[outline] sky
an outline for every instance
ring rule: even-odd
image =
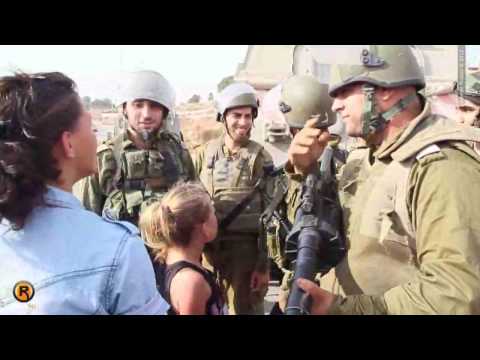
[[[109,98],[115,101],[119,86],[122,72],[147,69],[158,71],[171,82],[177,93],[177,103],[188,100],[193,94],[199,94],[205,100],[211,91],[215,96],[217,84],[225,77],[235,74],[238,64],[244,62],[248,45],[0,45],[0,75],[6,75],[17,69],[29,72],[52,71],[59,71],[63,72],[75,80],[79,88],[80,95],[98,99]],[[480,65],[480,46],[476,45],[467,47],[467,65]]]
[[[0,45],[0,75],[6,75],[17,69],[27,72],[60,71],[71,77],[78,85],[80,95],[100,99],[109,98],[115,101],[122,72],[148,69],[158,71],[168,79],[177,92],[177,103],[188,100],[193,94],[200,94],[204,99],[208,97],[209,92],[216,93],[216,86],[225,77],[235,74],[238,64],[244,62],[248,45]]]

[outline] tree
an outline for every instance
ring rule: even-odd
[[[102,101],[104,104],[106,109],[107,108],[113,108],[113,106],[114,106],[112,101],[108,98],[104,98]]]
[[[220,92],[229,85],[233,83],[235,83],[234,76],[230,76],[223,78],[217,86],[218,93],[219,92]]]
[[[109,109],[109,110],[113,108],[113,103],[110,99],[106,98],[102,100],[98,99],[93,100],[93,102],[91,102],[91,107],[99,109]]]
[[[208,96],[208,101],[214,101],[214,98],[213,93],[210,92]]]
[[[201,99],[200,95],[194,94],[196,95],[194,95],[189,99],[188,103],[198,103],[202,100]]]

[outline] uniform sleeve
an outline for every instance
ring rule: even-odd
[[[101,216],[104,204],[109,192],[109,188],[111,191],[111,186],[115,172],[116,166],[112,151],[105,150],[97,153],[98,173],[95,174],[83,179],[76,185],[77,189],[76,195],[86,209],[94,212]]]
[[[130,236],[123,244],[119,250],[116,260],[117,267],[113,274],[113,276],[108,293],[106,303],[106,309],[111,314],[136,315],[165,315],[169,306],[157,291],[154,270],[146,249],[141,239],[135,236]]]
[[[186,148],[185,147],[182,153],[182,160],[185,167],[186,167],[188,179],[191,181],[195,181],[198,180],[198,176],[195,170],[194,164],[190,153],[188,149]]]
[[[199,146],[195,148],[194,148],[192,152],[192,156],[194,169],[196,175],[199,177],[203,165],[204,157],[204,148],[203,146]]]
[[[427,158],[412,172],[412,215],[416,228],[417,237],[416,241],[417,251],[418,273],[411,281],[391,289],[381,296],[354,296],[338,300],[331,312],[362,314],[378,313],[395,314],[480,314],[480,216],[480,164],[465,154],[452,149],[444,149],[447,159],[429,162]]]

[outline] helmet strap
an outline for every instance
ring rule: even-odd
[[[376,112],[375,99],[375,87],[369,84],[365,84],[362,88],[365,98],[362,116],[362,134],[365,138],[377,131],[382,122],[381,116],[382,115]]]
[[[365,102],[362,117],[362,122],[363,126],[362,133],[365,138],[385,128],[388,123],[394,117],[405,110],[410,104],[414,102],[417,97],[417,93],[413,93],[401,99],[388,110],[382,113],[378,112],[375,105],[375,87],[369,84],[364,84],[363,89],[365,98]]]

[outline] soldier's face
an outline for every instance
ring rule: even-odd
[[[131,102],[127,102],[124,112],[128,120],[129,126],[138,132],[140,132],[145,130],[150,132],[158,130],[163,124],[165,114],[165,110],[163,106],[150,100],[138,99]]]
[[[240,143],[245,141],[249,139],[251,130],[253,123],[253,111],[251,107],[241,107],[232,109],[227,112],[225,117],[226,125],[228,129],[230,135],[234,141]]]
[[[478,121],[479,116],[480,112],[480,106],[477,105],[465,99],[460,99],[461,103],[457,106],[456,119],[457,123],[464,125],[473,126],[479,126]]]
[[[362,136],[362,117],[364,102],[365,101],[362,88],[362,84],[353,84],[343,88],[336,93],[332,106],[332,110],[340,115],[345,125],[345,130],[348,136],[354,137],[358,137]]]

